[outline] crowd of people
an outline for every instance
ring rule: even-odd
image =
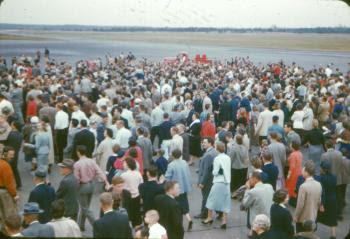
[[[94,238],[127,238],[176,239],[184,238],[185,231],[191,231],[196,219],[208,228],[217,218],[223,231],[229,226],[227,219],[234,203],[239,204],[241,210],[247,213],[248,238],[318,238],[315,232],[319,222],[329,227],[331,232],[323,238],[336,238],[337,222],[343,219],[343,212],[346,202],[346,191],[350,176],[350,71],[345,74],[329,66],[307,70],[296,64],[286,65],[282,62],[257,66],[248,58],[235,58],[227,62],[200,63],[193,61],[182,61],[167,63],[139,60],[131,53],[113,58],[79,61],[75,65],[51,59],[47,49],[43,58],[38,51],[34,57],[14,57],[9,61],[0,56],[0,141],[1,147],[0,172],[0,223],[2,235],[12,237],[81,237],[86,227],[86,219],[92,225]],[[34,188],[20,211],[18,203],[22,184],[18,166],[18,160],[24,160],[32,170]],[[195,213],[190,210],[188,194],[193,190],[192,176],[195,172],[198,179],[195,184],[201,191],[201,210]],[[103,185],[103,192],[99,196],[101,212],[93,212],[90,207],[95,188]],[[48,175],[58,168],[62,178],[57,189],[53,188]]]

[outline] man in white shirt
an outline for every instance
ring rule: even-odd
[[[65,210],[65,206],[64,201],[63,199],[59,199],[53,202],[52,202],[51,206],[53,218],[50,222],[46,224],[49,225],[53,228],[55,236],[56,237],[61,237],[78,238],[82,237],[80,229],[77,223],[73,220],[64,216]]]
[[[121,117],[122,117],[128,121],[128,125],[130,129],[131,128],[134,126],[134,120],[132,111],[128,110],[126,103],[124,103],[122,104],[122,108]]]
[[[59,162],[62,162],[63,158],[63,151],[67,144],[67,140],[69,124],[69,117],[67,113],[63,111],[63,105],[61,104],[57,104],[56,107],[57,111],[55,115],[55,123],[54,128],[56,132],[56,138],[58,154],[59,158]]]
[[[119,144],[122,150],[125,150],[129,148],[129,140],[132,135],[131,131],[125,128],[123,120],[118,120],[117,122],[117,126],[118,130],[115,139],[117,144]]]
[[[282,127],[284,127],[284,113],[281,109],[280,107],[280,103],[276,102],[278,103],[275,103],[273,113],[273,115],[277,115],[279,117],[278,124]]]
[[[97,100],[96,106],[98,107],[99,112],[101,111],[101,107],[104,106],[108,106],[110,105],[110,101],[108,97],[105,92],[101,92],[101,98]]]
[[[3,111],[6,107],[7,109],[7,115],[9,115],[13,113],[14,113],[14,109],[12,103],[6,99],[6,97],[2,94],[0,92],[0,115],[4,115]]]
[[[155,210],[150,210],[146,212],[145,217],[145,221],[148,225],[149,229],[149,238],[156,239],[167,239],[167,233],[164,227],[158,223],[159,219],[159,215],[157,211]]]
[[[168,93],[170,95],[172,95],[172,88],[168,82],[169,82],[169,80],[165,80],[165,82],[161,87],[161,94],[164,95]]]
[[[77,119],[80,123],[82,119],[84,119],[88,122],[86,123],[89,124],[89,119],[88,119],[83,111],[81,111],[78,105],[74,105],[73,110],[75,111],[72,114],[71,118],[73,119]]]
[[[268,127],[272,125],[272,118],[274,114],[269,110],[269,106],[267,102],[263,102],[265,103],[263,104],[265,108],[264,111],[259,114],[257,125],[255,131],[255,135],[256,133],[259,137],[259,141],[261,141],[263,139],[267,139],[268,133]]]

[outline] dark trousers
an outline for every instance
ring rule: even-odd
[[[296,233],[303,232],[303,223],[297,222],[296,225]]]
[[[235,169],[231,168],[231,182],[230,184],[231,188],[231,192],[233,192],[237,190],[240,187],[246,183],[247,179],[247,168],[239,169]]]
[[[150,138],[153,145],[155,138],[159,133],[159,127],[157,126],[155,126],[151,128],[151,132],[150,133],[151,135]],[[159,145],[160,145],[159,143],[158,147],[159,149]]]
[[[206,204],[210,191],[212,185],[208,186],[204,186],[202,190],[201,188],[202,197],[201,214],[202,218],[207,218],[208,214],[208,209],[206,208]]]
[[[12,169],[16,183],[17,188],[22,187],[22,185],[20,175],[18,169],[17,163],[18,159],[18,155],[17,155],[13,158],[14,159],[10,161],[10,165]]]
[[[141,219],[140,202],[140,196],[131,199],[130,204],[130,212],[129,219],[131,222],[133,227],[134,227],[141,224]]]
[[[342,185],[337,185],[336,188],[337,206],[337,212],[338,216],[341,216],[342,214],[343,209],[345,206],[345,202],[346,192],[347,184],[340,184]]]
[[[56,136],[57,150],[58,154],[59,162],[62,162],[63,158],[63,153],[65,146],[66,148],[67,142],[68,128],[64,128],[66,129],[62,129],[56,130]]]
[[[85,222],[87,218],[91,225],[93,225],[95,218],[91,210],[90,211],[90,206],[92,198],[93,192],[93,186],[92,182],[88,182],[90,183],[81,184],[79,189],[78,196],[78,200],[80,209],[79,210],[79,214],[78,225],[79,225],[81,229],[85,229]]]

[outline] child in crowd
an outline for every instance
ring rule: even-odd
[[[164,151],[163,149],[159,149],[157,153],[158,158],[156,159],[155,164],[157,166],[158,170],[158,177],[161,177],[159,176],[164,175],[167,169],[168,163],[167,159],[164,156]]]

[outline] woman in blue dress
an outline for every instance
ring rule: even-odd
[[[212,224],[213,220],[213,211],[222,212],[222,219],[221,228],[226,229],[227,218],[227,214],[231,211],[231,195],[230,191],[231,169],[231,160],[229,156],[225,154],[225,145],[221,142],[216,142],[216,149],[219,154],[215,158],[213,162],[213,185],[210,191],[207,201],[206,206],[208,210],[208,215],[206,219],[201,222],[204,224]]]

